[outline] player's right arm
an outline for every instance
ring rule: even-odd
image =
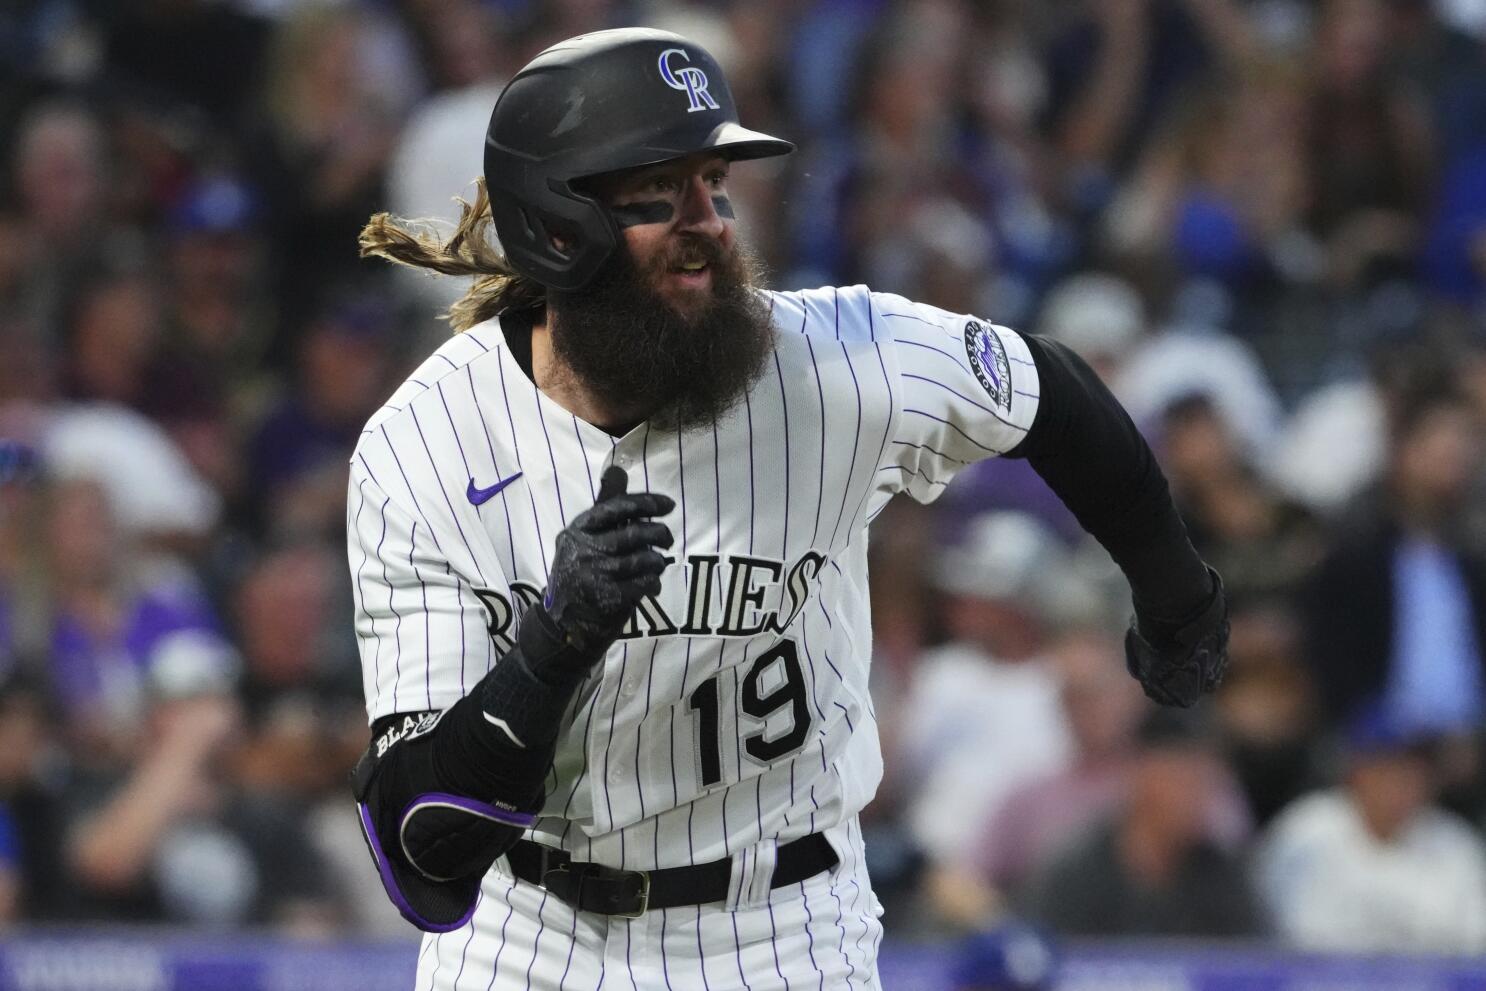
[[[623,470],[606,471],[595,506],[577,517],[557,536],[544,601],[524,613],[515,643],[465,695],[442,712],[384,718],[375,725],[372,743],[352,776],[364,835],[388,895],[406,918],[425,931],[447,931],[464,923],[473,909],[481,877],[535,820],[565,712],[580,684],[615,639],[641,597],[657,593],[665,560],[654,548],[671,546],[669,529],[648,519],[671,512],[671,499],[652,493],[626,493]],[[422,619],[430,624],[446,596],[436,581],[429,600],[428,578],[453,569],[394,567],[382,569],[390,604],[398,582],[416,582],[420,596],[409,601],[431,602]],[[378,619],[369,603],[378,600],[358,585],[358,624],[376,633]],[[412,523],[379,492],[390,527]],[[367,543],[353,528],[352,556]],[[452,646],[430,640],[426,651],[433,655]],[[379,538],[375,555],[383,555],[387,541]]]

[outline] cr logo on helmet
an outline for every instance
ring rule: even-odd
[[[690,57],[685,50],[677,48],[668,48],[661,53],[658,63],[662,78],[670,88],[686,91],[690,102],[688,112],[694,112],[706,109],[719,109],[719,105],[708,92],[708,79],[704,71],[697,67],[687,66],[674,71],[670,65],[671,56],[680,55],[684,61],[690,62]]]

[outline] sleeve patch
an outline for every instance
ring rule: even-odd
[[[991,328],[975,320],[971,320],[966,323],[964,331],[964,342],[970,365],[975,375],[995,405],[1007,413],[1011,411],[1013,393],[1009,360],[1002,342]]]

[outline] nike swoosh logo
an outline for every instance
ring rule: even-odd
[[[493,497],[513,482],[522,476],[523,472],[518,472],[510,477],[500,480],[495,484],[487,488],[478,488],[473,478],[470,479],[466,494],[468,501],[475,506],[479,506]]]
[[[514,733],[505,720],[491,715],[487,712],[482,712],[483,717],[490,723],[504,732],[517,747],[525,749],[525,745]]]

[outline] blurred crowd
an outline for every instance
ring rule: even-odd
[[[749,124],[797,140],[796,155],[738,168],[731,179],[742,227],[778,288],[857,283],[1063,340],[1091,362],[1152,440],[1199,551],[1224,574],[1232,607],[1231,673],[1216,699],[1194,713],[1154,712],[1122,669],[1129,593],[1102,553],[1021,461],[970,467],[932,507],[897,501],[873,527],[874,687],[887,774],[866,826],[873,871],[897,939],[979,929],[1015,919],[1067,936],[1182,935],[1272,939],[1307,948],[1486,951],[1486,434],[1486,7],[1468,0],[255,0],[14,0],[0,16],[0,925],[75,919],[278,927],[300,934],[404,932],[367,865],[344,782],[367,737],[344,551],[346,458],[367,415],[449,329],[435,317],[464,287],[357,260],[356,233],[376,210],[452,222],[481,167],[481,137],[501,81],[548,43],[592,28],[645,23],[686,33],[718,55]]]

